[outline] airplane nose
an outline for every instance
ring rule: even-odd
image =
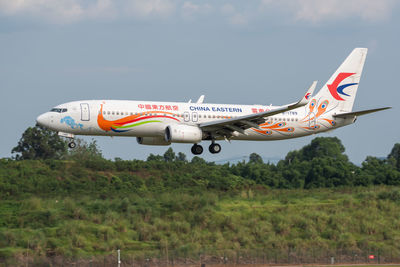
[[[37,124],[39,124],[41,126],[46,126],[46,117],[47,117],[46,113],[39,115],[36,119]]]

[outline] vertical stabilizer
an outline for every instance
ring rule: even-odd
[[[335,107],[336,112],[351,112],[353,106],[362,72],[367,53],[367,48],[355,48],[335,72],[328,81],[315,96],[314,99],[320,103],[327,101],[330,107]]]

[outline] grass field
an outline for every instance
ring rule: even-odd
[[[234,195],[208,192],[204,194],[173,193],[151,194],[144,196],[130,195],[102,200],[93,198],[89,196],[50,198],[32,196],[23,200],[0,201],[0,257],[5,258],[16,258],[28,255],[39,257],[61,256],[68,258],[87,258],[107,255],[119,248],[123,251],[123,258],[130,259],[134,258],[141,259],[148,257],[166,257],[166,251],[169,250],[169,258],[198,258],[199,253],[208,254],[210,258],[225,255],[232,261],[237,261],[239,252],[242,261],[249,257],[258,258],[263,257],[270,262],[295,263],[301,260],[308,262],[320,261],[329,263],[328,253],[339,253],[342,258],[358,254],[357,261],[365,260],[367,253],[380,254],[381,262],[390,262],[389,257],[398,259],[400,243],[400,206],[398,201],[390,198],[392,192],[398,192],[398,188],[381,186],[368,188],[321,189],[309,190],[253,190],[241,191]]]

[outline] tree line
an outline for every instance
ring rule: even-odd
[[[275,164],[263,161],[260,155],[253,153],[249,156],[249,160],[231,164],[218,165],[196,156],[189,161],[184,153],[180,152],[177,154],[169,147],[163,155],[150,154],[146,160],[123,160],[119,158],[108,160],[104,158],[95,141],[88,143],[78,139],[78,146],[73,150],[67,150],[67,142],[51,131],[37,126],[26,130],[17,145],[12,151],[13,156],[11,160],[2,159],[2,163],[11,166],[25,160],[41,160],[45,164],[62,168],[69,166],[74,166],[73,176],[79,179],[85,175],[85,169],[101,172],[117,172],[121,177],[114,177],[115,180],[130,182],[128,187],[137,186],[131,183],[130,179],[138,178],[137,183],[148,183],[148,180],[159,183],[159,188],[174,187],[201,186],[209,189],[226,190],[255,185],[260,185],[270,188],[280,188],[285,189],[296,188],[305,189],[327,187],[352,186],[387,185],[400,185],[400,143],[395,144],[386,158],[380,158],[368,156],[360,167],[352,163],[345,154],[345,148],[339,139],[335,137],[318,137],[299,150],[289,152],[284,159]],[[129,190],[138,190],[131,187]],[[79,175],[78,170],[83,171]],[[55,172],[60,171],[55,168]]]

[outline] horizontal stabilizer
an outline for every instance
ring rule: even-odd
[[[337,114],[333,115],[334,117],[341,118],[356,116],[359,116],[368,114],[384,110],[389,109],[391,109],[391,107],[384,107],[382,108],[372,109],[360,111],[350,112]]]

